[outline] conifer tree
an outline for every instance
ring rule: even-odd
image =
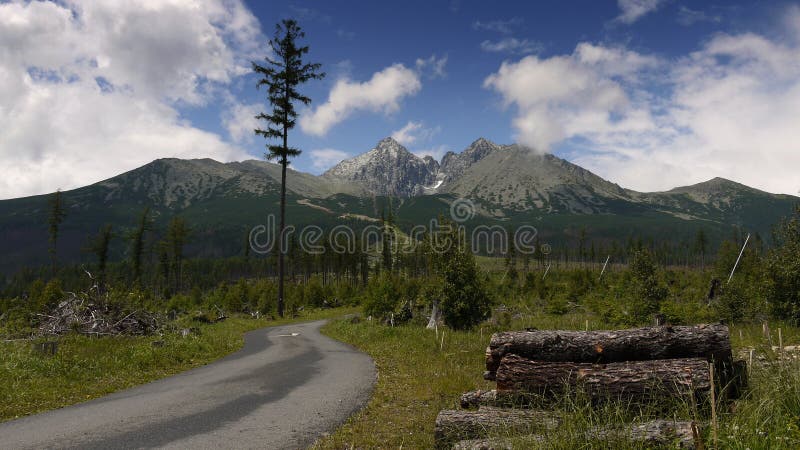
[[[139,220],[136,228],[131,235],[131,251],[130,255],[133,272],[133,280],[134,284],[139,284],[141,276],[142,258],[144,251],[144,239],[146,234],[151,228],[150,210],[147,206],[139,216]]]
[[[51,257],[52,271],[52,275],[55,276],[57,269],[57,242],[61,223],[62,223],[66,215],[64,208],[62,196],[60,189],[52,194],[49,201],[50,209],[48,220],[49,230],[49,244],[50,242],[49,252]]]
[[[283,239],[285,230],[286,176],[289,159],[298,156],[302,151],[288,145],[288,133],[296,124],[297,113],[295,109],[295,101],[307,106],[312,100],[298,91],[300,85],[310,80],[323,78],[325,74],[320,71],[321,65],[316,63],[304,63],[303,58],[309,51],[309,46],[298,46],[298,40],[306,36],[295,20],[288,19],[277,24],[274,36],[269,42],[274,57],[265,57],[266,65],[252,63],[253,70],[262,76],[257,83],[257,89],[263,86],[267,87],[267,98],[272,110],[268,113],[262,113],[255,117],[268,123],[266,128],[253,130],[268,140],[281,140],[280,144],[268,144],[266,156],[268,160],[277,159],[282,168],[281,181],[279,237],[278,241],[278,315],[282,317],[284,313],[284,277],[285,273]]]

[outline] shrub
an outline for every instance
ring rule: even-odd
[[[442,272],[444,297],[442,304],[442,317],[446,325],[455,329],[470,329],[488,317],[491,312],[491,301],[479,276],[473,254],[463,249],[451,253],[443,265]]]
[[[773,314],[780,318],[785,318],[796,322],[800,321],[800,208],[799,206],[793,219],[783,221],[777,229],[775,235],[776,247],[770,252],[767,262],[767,297],[772,307]]]
[[[395,276],[385,270],[375,277],[370,279],[365,290],[363,304],[365,314],[381,319],[388,317],[400,305],[401,295],[400,282]]]
[[[627,310],[630,322],[636,323],[648,321],[651,315],[659,310],[660,302],[666,298],[669,292],[658,276],[658,268],[648,250],[640,250],[635,253],[629,268],[630,295]]]
[[[173,311],[177,313],[187,313],[191,311],[197,304],[193,301],[191,297],[182,294],[178,294],[173,296],[170,300],[167,305],[167,311]]]
[[[315,307],[321,307],[326,301],[330,301],[332,297],[330,286],[324,286],[319,276],[312,276],[305,285],[304,300],[307,305]]]

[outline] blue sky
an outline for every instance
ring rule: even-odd
[[[209,157],[223,161],[262,157],[265,141],[252,135],[253,113],[267,109],[248,63],[265,55],[276,21],[295,17],[306,32],[311,60],[322,63],[328,76],[302,88],[313,100],[289,140],[305,152],[292,163],[297,170],[320,173],[342,158],[370,150],[381,138],[393,135],[415,153],[441,156],[446,150],[460,151],[480,136],[502,144],[518,142],[537,152],[553,152],[623,186],[641,190],[660,190],[721,176],[769,191],[797,194],[800,188],[800,126],[800,7],[797,2],[776,1],[608,0],[514,2],[457,1],[404,1],[400,2],[195,0],[106,2],[68,0],[57,2],[0,1],[0,80],[0,120],[0,162],[4,163],[0,199],[86,185],[139,166],[159,157]]]
[[[342,77],[364,82],[377,72],[397,62],[413,69],[417,59],[446,58],[443,77],[434,77],[425,71],[421,76],[422,86],[418,93],[403,97],[400,110],[388,115],[360,110],[322,136],[313,136],[296,129],[291,140],[308,152],[294,162],[296,169],[319,173],[319,167],[314,167],[311,150],[325,148],[337,149],[353,155],[369,150],[379,140],[413,121],[430,131],[428,136],[408,145],[412,151],[440,153],[442,149],[460,151],[481,135],[498,143],[514,143],[515,132],[511,125],[513,111],[503,106],[497,94],[483,87],[484,80],[506,60],[517,60],[532,53],[544,57],[571,53],[580,42],[621,44],[629,48],[668,57],[679,57],[697,49],[711,34],[721,30],[758,29],[783,10],[779,3],[766,7],[748,1],[736,6],[724,1],[722,6],[697,1],[667,2],[630,24],[619,21],[621,10],[615,1],[569,1],[505,2],[502,6],[486,1],[414,1],[392,2],[389,8],[385,2],[298,2],[283,4],[268,2],[247,2],[268,36],[276,22],[283,18],[296,18],[307,33],[306,43],[311,47],[310,59],[322,63],[329,76],[323,82],[311,82],[305,89],[317,104],[324,102],[335,82]],[[253,79],[249,77],[236,96],[258,103],[263,97],[253,89]],[[514,39],[521,43],[520,48],[490,51],[481,47],[482,42],[497,43]],[[262,151],[262,141],[248,145],[248,151],[256,155]],[[556,146],[556,153],[569,155],[571,147],[567,144]],[[216,111],[212,108],[197,115],[210,114],[207,123],[214,124]],[[687,10],[702,19],[687,25]]]

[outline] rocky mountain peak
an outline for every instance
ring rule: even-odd
[[[410,152],[398,142],[390,137],[383,139],[371,150],[363,154],[341,162],[326,172],[324,176],[347,182],[354,182],[365,186],[369,191],[379,195],[388,195],[404,197],[419,195],[425,192],[425,188],[433,184],[440,165],[431,158],[422,158]]]
[[[468,146],[462,153],[447,152],[443,157],[438,178],[444,184],[451,182],[461,177],[469,167],[481,160],[494,151],[501,147],[486,139],[481,137]]]

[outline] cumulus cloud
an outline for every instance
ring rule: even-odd
[[[391,135],[392,138],[406,147],[417,143],[429,141],[432,137],[440,131],[440,127],[429,128],[424,126],[422,122],[409,121],[405,126],[398,130],[394,131]]]
[[[235,143],[250,142],[254,141],[254,129],[265,126],[255,118],[266,107],[261,104],[244,104],[234,101],[227,110],[222,113],[222,122],[230,137]]]
[[[539,53],[544,49],[543,44],[539,42],[526,39],[519,39],[510,37],[497,41],[485,40],[481,42],[480,47],[483,51],[499,53],[520,54]]]
[[[245,153],[216,135],[193,127],[180,117],[177,107],[206,104],[222,88],[247,70],[248,61],[260,36],[258,21],[240,1],[176,0],[169,2],[128,1],[120,2],[70,0],[57,3],[16,1],[0,4],[0,122],[0,162],[6,169],[0,184],[0,198],[49,192],[59,188],[72,188],[102,179],[161,157],[209,157],[226,160],[244,157]]]
[[[484,86],[499,93],[505,105],[517,109],[513,122],[519,142],[545,151],[557,144],[573,155],[573,161],[625,186],[642,190],[660,190],[721,176],[772,192],[797,194],[800,186],[797,170],[800,165],[800,129],[797,125],[800,109],[800,16],[788,14],[783,39],[769,38],[752,33],[716,35],[696,51],[675,61],[665,61],[621,48],[613,48],[583,43],[571,54],[544,59],[528,56],[516,62],[507,62],[485,80]]]
[[[552,145],[569,137],[588,133],[610,135],[650,126],[652,121],[648,113],[633,106],[622,84],[624,79],[632,73],[657,64],[656,60],[623,49],[602,47],[584,43],[579,45],[573,54],[543,59],[533,56],[528,56],[516,62],[504,62],[498,71],[484,80],[484,86],[500,93],[506,106],[514,105],[519,113],[513,123],[518,133],[517,137],[519,141],[540,151],[548,151]]]
[[[632,24],[644,16],[658,9],[666,0],[618,0],[618,6],[621,11],[616,20],[626,24]]]
[[[299,122],[301,130],[309,135],[323,136],[334,126],[343,121],[354,112],[362,110],[389,114],[398,110],[400,106],[400,101],[405,97],[416,94],[421,88],[421,84],[418,73],[402,64],[395,64],[373,74],[369,81],[361,82],[355,82],[345,78],[338,80],[334,85],[326,102],[311,110],[301,116]]]
[[[316,149],[309,152],[314,170],[318,172],[322,172],[330,168],[336,164],[350,156],[347,152],[329,148],[323,149]]]

